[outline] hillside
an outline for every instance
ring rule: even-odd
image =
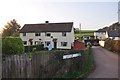
[[[75,34],[75,37],[88,36],[94,36],[94,34],[95,30],[81,30],[80,33]]]

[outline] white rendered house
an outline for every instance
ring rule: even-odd
[[[94,31],[94,36],[95,36],[100,40],[106,39],[106,30],[101,29],[97,30],[95,33]]]
[[[31,45],[44,44],[44,47],[46,47],[50,44],[51,44],[53,48],[58,49],[71,49],[73,47],[74,39],[74,33],[73,26],[73,22],[59,23],[49,23],[47,20],[46,23],[38,24],[25,24],[21,30],[20,31],[20,36],[23,42],[24,46]]]

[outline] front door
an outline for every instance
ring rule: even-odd
[[[57,42],[54,42],[54,49],[57,49]]]

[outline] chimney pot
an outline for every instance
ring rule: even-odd
[[[45,23],[49,23],[49,21],[45,21]]]

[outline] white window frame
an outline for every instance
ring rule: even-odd
[[[40,32],[36,32],[35,35],[36,36],[41,36],[41,33]]]
[[[51,33],[45,32],[45,36],[50,37],[51,37]],[[50,34],[50,36],[47,35]]]
[[[69,43],[65,42],[61,42],[61,46],[63,47],[67,47],[67,44]],[[65,44],[65,45],[64,46],[64,44]]]
[[[26,36],[26,33],[22,33],[23,36]]]
[[[40,44],[40,41],[35,41],[34,44],[36,45]]]
[[[27,41],[24,41],[23,42],[24,45],[27,45]],[[26,42],[26,44],[24,43]]]
[[[66,37],[67,36],[66,32],[62,32],[62,36]]]
[[[45,41],[45,45],[46,47],[50,45],[48,44],[51,44],[51,41]]]

